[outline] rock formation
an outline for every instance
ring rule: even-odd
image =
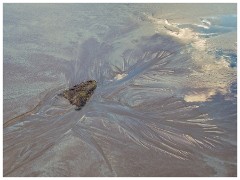
[[[83,82],[77,85],[76,85],[69,89],[64,91],[60,95],[69,100],[69,101],[72,105],[76,105],[77,107],[76,111],[77,110],[80,110],[86,103],[89,100],[97,86],[97,82],[94,80],[88,80],[90,81]]]

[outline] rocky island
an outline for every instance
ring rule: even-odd
[[[89,100],[97,86],[97,82],[94,80],[88,80],[90,81],[83,82],[77,85],[76,85],[69,89],[62,92],[60,95],[69,100],[69,101],[72,105],[76,105],[77,107],[76,111],[77,110],[80,110],[86,103]]]

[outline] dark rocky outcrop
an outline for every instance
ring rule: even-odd
[[[97,82],[94,80],[88,80],[90,81],[83,82],[77,85],[76,85],[69,89],[62,92],[60,95],[69,100],[69,101],[72,105],[76,105],[77,107],[76,111],[77,110],[80,110],[86,103],[89,100],[97,86]]]

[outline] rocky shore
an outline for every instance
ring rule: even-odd
[[[90,81],[83,82],[77,85],[76,85],[69,89],[64,91],[60,95],[69,100],[69,101],[72,105],[76,105],[77,107],[76,111],[77,110],[80,110],[86,103],[89,100],[97,86],[97,82],[94,80],[88,80]]]

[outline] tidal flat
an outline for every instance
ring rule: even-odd
[[[97,4],[5,4],[3,6],[3,175],[11,177],[29,176],[52,177],[114,176],[171,177],[209,177],[216,176],[221,177],[237,176],[237,4]],[[76,112],[76,107],[58,94],[76,85],[90,80],[96,80],[97,87],[81,109]]]

